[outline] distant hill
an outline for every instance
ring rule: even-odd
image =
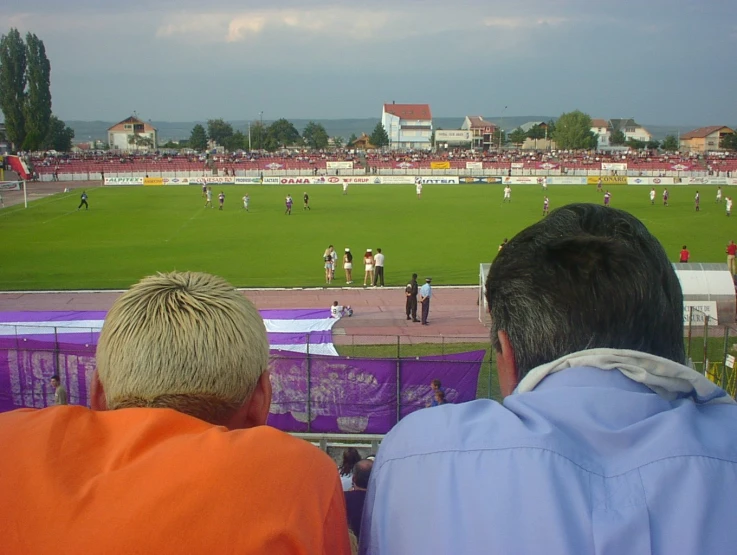
[[[378,122],[380,118],[358,118],[356,119],[319,119],[313,120],[324,126],[329,136],[340,136],[346,139],[353,134],[357,136],[364,132],[370,134]],[[92,139],[107,141],[107,129],[118,122],[94,121],[68,121],[66,122],[75,132],[75,142],[87,142]],[[158,130],[160,143],[170,140],[179,140],[188,138],[193,127],[198,123],[205,125],[205,121],[175,122],[151,121]],[[509,131],[513,130],[526,123],[536,121],[548,121],[558,119],[551,116],[517,116],[495,117],[485,116],[485,119]],[[696,126],[649,125],[645,122],[644,126],[653,134],[655,139],[661,140],[668,134],[679,135],[691,130]],[[462,115],[458,117],[437,117],[433,119],[434,129],[459,129],[465,119]],[[248,121],[241,120],[230,121],[235,129],[247,133]],[[310,120],[306,119],[292,119],[291,121],[301,133]]]

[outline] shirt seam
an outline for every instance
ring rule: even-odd
[[[465,453],[495,451],[526,450],[533,450],[546,452],[556,456],[569,462],[574,466],[586,472],[599,477],[607,479],[622,476],[634,470],[640,470],[651,465],[672,459],[691,458],[696,458],[720,461],[732,464],[737,465],[737,460],[733,460],[725,458],[707,455],[696,455],[692,454],[672,455],[653,460],[634,467],[617,474],[606,475],[587,468],[570,458],[556,451],[542,447],[523,446],[525,447],[514,447],[488,448],[468,450],[452,449],[427,452],[395,457],[382,461],[381,467],[376,470],[383,470],[384,466],[391,462],[403,460],[421,456],[450,453]]]

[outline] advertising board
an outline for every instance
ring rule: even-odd
[[[104,185],[143,185],[144,178],[140,177],[104,177]]]
[[[457,176],[438,177],[428,176],[422,176],[415,179],[415,184],[419,180],[420,183],[424,185],[427,184],[459,184],[459,177]]]
[[[163,184],[166,185],[189,185],[190,183],[190,179],[188,178],[163,178]]]
[[[704,325],[704,314],[709,317],[709,325],[714,326],[718,325],[718,318],[716,301],[692,301],[684,300],[683,307],[683,324],[688,325],[690,316],[692,325]],[[690,307],[693,307],[694,311],[692,317],[691,314]]]
[[[258,177],[235,177],[235,184],[261,184],[262,180]]]
[[[458,182],[465,184],[475,183],[492,184],[501,184],[503,179],[502,177],[460,177]]]
[[[234,184],[235,182],[233,177],[219,176],[215,177],[209,176],[207,177],[195,177],[189,178],[190,184],[224,185],[229,184]]]
[[[143,180],[143,185],[146,186],[160,186],[164,185],[164,183],[163,178],[159,177],[145,177]]]
[[[539,185],[542,183],[543,177],[529,176],[508,176],[503,178],[503,184],[528,185]]]
[[[472,134],[470,130],[435,130],[435,143],[464,143],[471,142],[472,138]]]
[[[326,169],[353,169],[355,164],[351,161],[326,161]]]
[[[466,169],[475,170],[482,170],[483,168],[483,162],[466,162]]]
[[[431,169],[449,169],[451,168],[450,163],[449,161],[439,161],[435,162],[430,162],[430,165]]]
[[[601,162],[601,169],[609,171],[626,171],[628,166],[627,167],[627,163],[621,163]]]
[[[589,176],[587,179],[587,183],[590,185],[598,185],[600,178],[602,185],[628,185],[628,178],[624,176]]]

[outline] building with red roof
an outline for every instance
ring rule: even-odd
[[[108,131],[108,143],[111,149],[125,151],[141,151],[154,150],[157,145],[157,130],[152,125],[141,120],[135,116],[131,116],[109,128]]]
[[[384,104],[382,114],[382,123],[389,137],[391,150],[429,150],[432,146],[431,142],[433,131],[431,110],[429,104],[398,104],[394,103]]]
[[[723,150],[720,146],[722,140],[726,135],[730,135],[736,132],[727,126],[708,126],[693,130],[680,136],[680,149],[683,151],[705,153],[711,151]]]

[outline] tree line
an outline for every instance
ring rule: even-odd
[[[25,41],[17,29],[11,28],[8,34],[0,36],[0,109],[4,113],[6,139],[10,142],[14,150],[24,150],[28,151],[47,150],[67,151],[71,149],[74,131],[52,113],[52,100],[50,88],[51,67],[43,41],[30,32],[26,34]]]
[[[330,138],[323,124],[310,121],[301,133],[288,119],[281,118],[267,125],[257,121],[251,124],[248,129],[237,130],[229,123],[221,119],[211,119],[204,124],[197,124],[193,127],[189,139],[175,144],[171,142],[161,146],[168,147],[189,148],[199,151],[207,150],[210,142],[223,147],[229,151],[250,150],[264,150],[272,152],[285,147],[302,147],[319,150],[352,146],[358,138],[353,133],[346,142],[341,136]],[[389,143],[388,135],[380,122],[378,123],[370,137],[371,144],[378,147],[385,146]]]

